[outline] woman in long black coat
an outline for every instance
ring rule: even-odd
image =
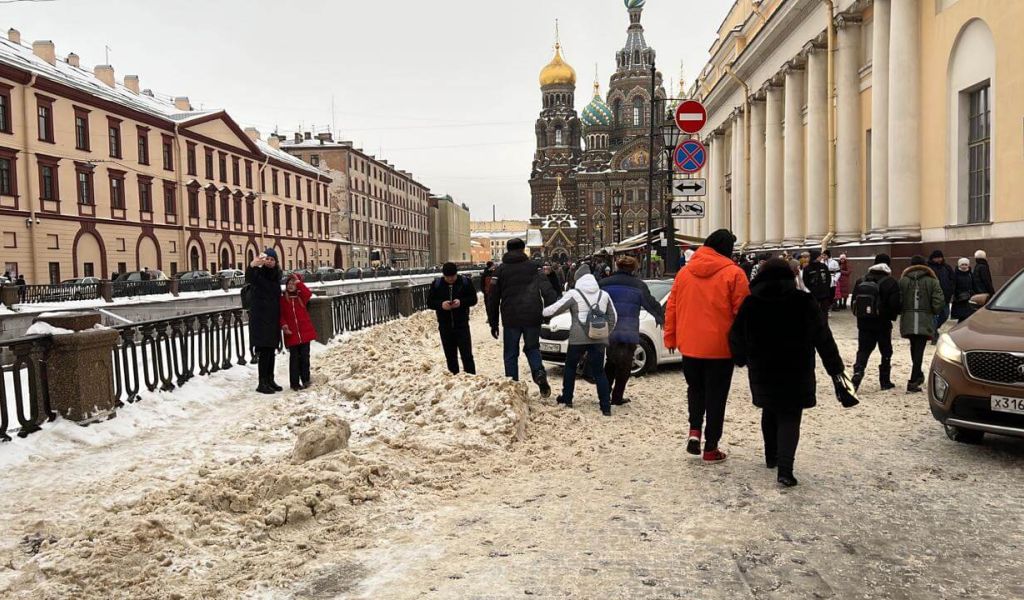
[[[958,262],[958,267],[954,274],[954,288],[952,302],[951,318],[959,322],[966,320],[975,312],[975,308],[970,304],[970,299],[979,292],[976,283],[976,278],[970,267],[970,261],[966,258],[961,258]]]
[[[275,249],[267,248],[262,254],[254,259],[246,271],[245,280],[249,288],[249,322],[250,344],[255,349],[258,359],[259,384],[256,391],[265,394],[272,394],[284,389],[274,381],[275,356],[281,339],[280,316],[280,300],[282,293],[281,282],[282,272],[278,265],[278,259]]]
[[[798,289],[796,279],[788,263],[780,259],[772,259],[762,266],[751,285],[751,294],[744,302],[732,327],[729,340],[734,362],[741,367],[748,367],[750,386],[754,405],[762,409],[762,427],[767,468],[777,468],[778,482],[788,487],[797,485],[793,470],[803,410],[816,406],[815,351],[819,354],[829,375],[836,379],[844,373],[844,365],[836,344],[817,303],[811,295]]]

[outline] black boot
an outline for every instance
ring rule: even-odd
[[[538,385],[541,397],[546,398],[550,397],[551,391],[550,385],[548,383],[546,373],[543,369],[541,369],[533,373],[533,378],[536,384]]]
[[[865,371],[855,371],[851,379],[851,383],[853,384],[855,391],[858,391],[861,384],[865,376]]]
[[[778,483],[786,487],[795,487],[799,483],[795,477],[794,477],[792,469],[783,470],[780,466],[777,478]]]
[[[270,386],[264,378],[260,378],[256,392],[262,394],[273,394],[275,393],[274,389]]]
[[[892,383],[891,378],[891,364],[887,363],[883,363],[879,368],[880,382],[880,386],[883,391],[891,390],[896,388],[895,384]]]

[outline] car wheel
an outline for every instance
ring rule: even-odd
[[[634,353],[633,362],[631,369],[631,373],[632,377],[638,377],[654,371],[657,364],[657,356],[652,342],[643,336]]]
[[[944,425],[945,431],[950,440],[960,443],[973,445],[980,444],[983,440],[985,433],[984,431],[966,429],[949,425]]]

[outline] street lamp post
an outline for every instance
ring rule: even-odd
[[[617,244],[621,242],[621,210],[623,198],[623,193],[621,189],[617,189],[613,194],[613,204],[615,211],[615,217],[616,221],[615,230],[615,243]]]
[[[682,133],[672,118],[668,117],[667,124],[662,127],[662,134],[665,152],[666,201],[662,203],[665,220],[665,237],[666,241],[665,274],[674,274],[678,271],[679,255],[679,250],[675,237],[674,218],[672,214],[671,205],[673,198],[673,180],[674,172],[672,155],[675,148],[681,141]]]

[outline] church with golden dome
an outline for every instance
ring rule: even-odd
[[[534,255],[557,259],[587,255],[647,229],[647,204],[651,107],[651,69],[656,53],[646,42],[641,21],[645,0],[624,0],[629,19],[626,44],[616,53],[616,68],[610,79],[607,95],[602,96],[600,82],[595,79],[592,94],[581,114],[575,109],[576,71],[567,61],[560,40],[556,38],[553,58],[540,72],[539,80],[543,107],[535,124],[536,148],[530,180],[532,222],[544,224],[543,246],[532,248]],[[666,98],[661,73],[655,72],[655,97],[662,100]],[[662,221],[661,202],[657,200],[652,216],[656,224]],[[552,222],[571,225],[571,232],[549,227]],[[665,186],[663,180],[654,186],[659,193]],[[660,112],[654,116],[660,126],[664,116]],[[569,218],[551,219],[556,212]]]

